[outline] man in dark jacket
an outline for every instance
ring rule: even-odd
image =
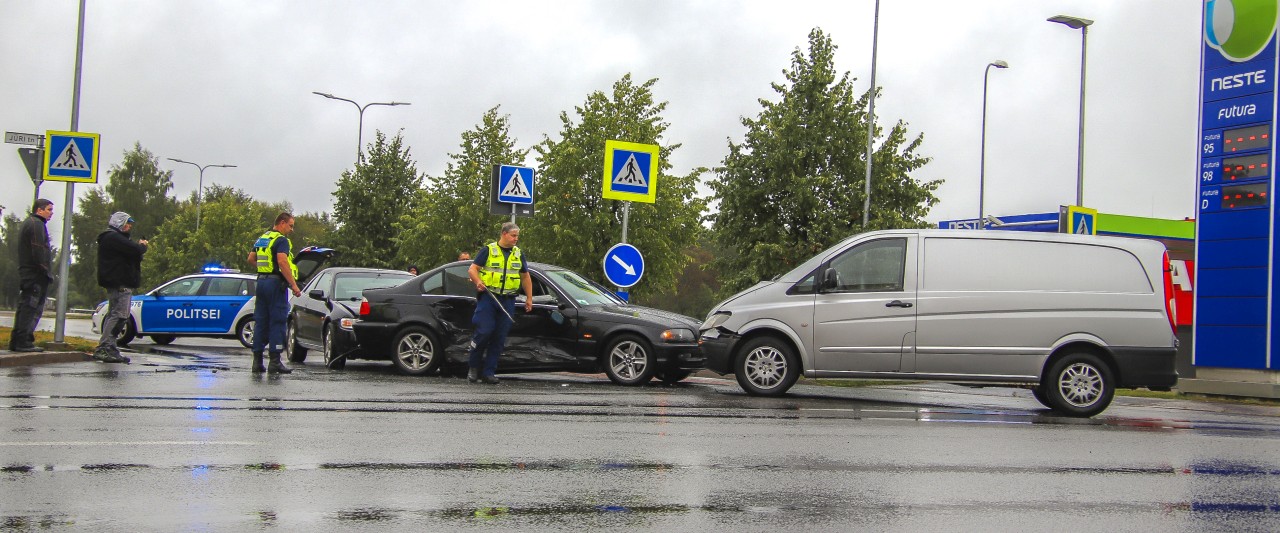
[[[94,359],[109,363],[129,363],[130,359],[120,353],[116,343],[117,335],[126,327],[130,314],[132,290],[141,284],[141,262],[149,241],[142,239],[135,243],[129,238],[134,221],[126,212],[116,212],[109,217],[108,228],[97,236],[98,252],[98,268],[97,277],[99,285],[108,290],[108,310],[103,320],[100,341],[93,354]]]
[[[53,203],[46,199],[37,199],[33,206],[32,214],[22,225],[19,232],[18,260],[20,283],[20,295],[15,316],[9,347],[10,351],[29,352],[39,352],[44,350],[34,345],[34,331],[43,313],[49,285],[53,278],[51,267],[52,256],[50,241],[46,226],[53,213]]]

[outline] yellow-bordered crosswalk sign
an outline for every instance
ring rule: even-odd
[[[100,135],[96,133],[56,131],[46,131],[46,144],[44,152],[43,173],[44,180],[70,182],[97,183],[100,140]]]
[[[1074,234],[1097,235],[1097,230],[1096,223],[1098,210],[1077,206],[1067,206],[1067,220],[1069,224],[1068,232]]]
[[[659,146],[619,141],[607,140],[605,144],[605,155],[603,185],[603,197],[609,199],[650,203],[655,203],[659,152]]]

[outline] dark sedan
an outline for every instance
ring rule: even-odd
[[[524,313],[524,295],[517,297],[515,320],[499,364],[499,373],[539,371],[605,372],[616,384],[640,385],[655,377],[667,382],[678,382],[703,366],[703,357],[695,338],[699,321],[687,316],[626,303],[605,287],[567,269],[551,265],[529,263],[534,299],[532,312]],[[456,262],[431,270],[396,288],[365,291],[359,319],[354,324],[355,334],[364,351],[347,357],[391,360],[401,372],[413,375],[427,374],[445,366],[465,368],[473,329],[471,318],[479,295],[466,274],[472,262]]]
[[[287,320],[286,349],[289,362],[302,363],[310,350],[320,350],[326,365],[333,369],[343,369],[347,357],[359,348],[351,331],[364,289],[394,287],[410,279],[412,275],[404,271],[348,267],[334,267],[323,270],[302,289],[303,297],[291,299],[291,309]]]

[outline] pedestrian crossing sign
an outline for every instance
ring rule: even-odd
[[[1097,235],[1097,230],[1096,224],[1097,218],[1097,210],[1078,206],[1067,206],[1067,215],[1066,220],[1069,222],[1068,233],[1090,235]]]
[[[657,184],[657,173],[659,154],[659,146],[611,140],[605,142],[605,156],[603,186],[603,197],[609,199],[650,203],[655,203]]]
[[[498,201],[507,203],[522,204],[533,204],[534,179],[534,169],[509,165],[501,165],[499,169],[499,190]]]
[[[70,182],[97,183],[100,135],[96,133],[53,131],[46,131],[46,146],[44,151],[43,172],[45,180]]]

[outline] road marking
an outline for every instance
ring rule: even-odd
[[[255,446],[261,443],[244,441],[45,441],[41,442],[0,442],[0,446],[8,446],[12,447],[23,446],[178,446],[195,445],[199,446],[214,445],[245,446]]]

